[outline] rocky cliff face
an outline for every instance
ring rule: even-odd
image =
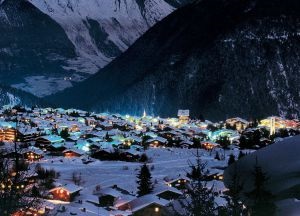
[[[178,10],[152,28],[129,49],[96,75],[72,89],[67,90],[62,94],[57,95],[53,100],[66,105],[103,111],[107,110],[124,113],[140,114],[144,108],[150,113],[164,116],[176,114],[178,108],[189,108],[194,116],[201,114],[210,119],[220,119],[237,115],[244,117],[258,117],[274,114],[286,116],[299,116],[300,94],[300,53],[300,6],[296,0],[250,0],[244,1],[230,0],[226,1],[216,0],[202,0]]]
[[[184,0],[70,0],[2,0],[0,4],[0,29],[3,34],[0,39],[0,80],[1,82],[32,93],[40,97],[71,87],[75,82],[79,82],[93,74],[123,52],[139,37],[157,22],[188,1]]]

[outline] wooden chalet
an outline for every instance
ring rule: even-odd
[[[16,123],[12,122],[0,122],[0,141],[11,141],[11,142],[16,140],[16,138],[17,132],[15,128],[16,128]]]
[[[158,196],[160,198],[167,200],[173,200],[177,199],[184,194],[179,190],[173,187],[172,187],[165,185],[155,185],[155,186],[151,194]]]
[[[170,202],[167,200],[163,199],[151,194],[140,197],[139,197],[129,202],[124,204],[125,208],[121,205],[120,207],[119,205],[119,209],[123,209],[130,211],[131,211],[133,216],[159,216],[163,215],[163,210]]]
[[[166,181],[166,183],[169,187],[173,187],[179,190],[183,190],[186,189],[187,185],[190,183],[190,179],[186,177],[179,177],[168,181]]]
[[[52,189],[49,191],[52,196],[53,199],[55,200],[59,200],[69,202],[73,201],[76,196],[80,194],[79,193],[82,189],[83,188],[73,184],[66,184],[68,185],[60,186],[56,187]]]
[[[43,147],[48,146],[55,144],[60,144],[65,142],[65,140],[59,136],[57,135],[49,135],[47,136],[43,136],[36,139],[36,145],[39,146]]]
[[[201,147],[206,150],[211,150],[215,148],[216,148],[221,146],[217,143],[216,143],[209,141],[202,141],[201,143]]]
[[[167,139],[166,139],[162,137],[155,137],[157,138],[153,138],[146,141],[146,143],[150,145],[150,147],[159,147],[164,146],[168,143]]]
[[[80,156],[84,155],[84,151],[83,151],[79,149],[67,149],[63,151],[64,157],[69,158],[78,157],[82,157]]]
[[[38,161],[44,157],[44,152],[38,148],[32,147],[29,148],[22,151],[23,157],[25,159],[29,161]]]

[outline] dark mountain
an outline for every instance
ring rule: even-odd
[[[31,93],[40,97],[51,94],[72,86],[74,82],[79,82],[95,73],[128,48],[136,39],[157,22],[188,1],[189,0],[130,0],[79,0],[73,1],[49,0],[0,0],[0,82]]]
[[[5,0],[0,6],[0,30],[1,34],[0,41],[0,83],[7,85],[24,83],[20,86],[15,86],[32,92],[33,89],[38,91],[38,95],[43,96],[44,91],[43,86],[46,83],[42,81],[49,79],[49,83],[55,84],[55,78],[60,79],[57,77],[66,76],[70,73],[62,67],[67,66],[67,60],[76,57],[74,45],[69,40],[63,29],[54,21],[48,16],[44,14],[31,4],[24,0]],[[53,87],[58,87],[54,85]]]
[[[295,116],[300,114],[300,21],[300,3],[296,0],[203,0],[184,7],[171,14],[152,28],[124,53],[95,75],[84,82],[59,94],[55,95],[49,99],[61,105],[104,111],[136,114],[140,114],[144,108],[150,113],[163,116],[175,115],[178,108],[188,108],[194,116],[202,114],[207,118],[214,120],[237,115],[243,117],[260,117],[266,115],[277,114],[287,116]]]

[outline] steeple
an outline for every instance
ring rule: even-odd
[[[275,120],[276,122],[275,117],[272,116],[270,120],[270,135],[274,135],[276,133],[276,129],[275,122]]]

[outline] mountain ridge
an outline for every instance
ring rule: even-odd
[[[93,74],[123,52],[151,26],[174,10],[176,5],[179,7],[187,2],[186,0],[136,0],[132,1],[124,0],[115,1],[97,0],[86,1],[82,0],[71,1],[67,0],[5,0],[0,3],[0,17],[1,31],[6,33],[0,39],[0,79],[3,83],[28,92],[40,97],[55,93],[73,85],[85,79]],[[10,78],[14,73],[14,79]]]
[[[184,7],[174,12],[152,28],[124,53],[97,74],[72,89],[68,89],[61,94],[50,97],[50,100],[68,106],[72,106],[95,110],[139,114],[145,108],[148,113],[166,116],[175,115],[177,110],[181,108],[189,108],[195,116],[202,114],[211,119],[220,119],[237,115],[248,118],[275,114],[294,117],[299,116],[299,87],[297,83],[300,78],[298,65],[300,58],[298,54],[299,46],[299,19],[300,5],[294,0],[282,1],[278,0],[244,1],[240,2],[235,0],[224,1],[218,0],[210,1],[204,0]]]

